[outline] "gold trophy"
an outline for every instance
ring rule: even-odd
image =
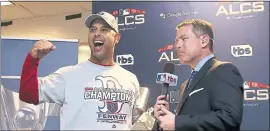
[[[143,111],[142,115],[140,115],[140,116],[135,123],[132,129],[130,130],[152,130],[155,123],[155,118],[151,115],[152,111],[152,108],[147,109],[147,106],[150,93],[149,89],[146,87],[141,87],[140,89],[140,93],[141,95],[139,101],[139,106],[138,104],[139,109]]]

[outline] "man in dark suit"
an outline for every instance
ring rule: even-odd
[[[157,97],[157,101],[154,107],[154,112],[155,116],[158,120],[158,129],[169,130],[181,130],[186,131],[203,130],[207,131],[212,130],[225,130],[229,131],[234,130],[240,130],[241,120],[242,122],[243,106],[243,79],[238,69],[234,65],[229,62],[223,62],[216,60],[216,59],[213,53],[213,40],[214,38],[212,26],[209,22],[199,19],[194,19],[190,20],[187,20],[183,22],[176,27],[177,33],[176,31],[175,48],[179,59],[182,64],[187,64],[193,69],[190,78],[183,83],[180,87],[179,101],[177,107],[176,115],[169,111],[169,103],[164,100],[164,96]]]

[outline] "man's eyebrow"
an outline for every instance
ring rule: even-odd
[[[177,38],[183,39],[181,38],[186,37],[187,37],[187,35],[182,35]]]
[[[91,25],[90,28],[96,28],[96,26]]]

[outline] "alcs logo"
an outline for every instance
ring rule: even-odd
[[[239,2],[233,2],[227,6],[224,5],[221,5],[218,10],[216,14],[216,16],[220,15],[221,14],[230,15],[243,14],[255,12],[260,12],[264,11],[264,2],[241,2],[237,1]],[[241,4],[238,4],[239,3]],[[227,7],[227,10],[226,8]]]
[[[243,16],[240,14],[249,14],[257,12],[263,12],[264,10],[264,2],[250,2],[243,0],[245,1],[241,0],[243,1],[231,1],[219,2],[216,4],[220,5],[216,14],[216,16],[223,15],[227,16],[227,19],[231,20],[232,19],[240,19],[254,17],[252,16]],[[226,5],[222,3],[230,3]],[[234,16],[237,15],[239,16]]]
[[[231,46],[231,53],[234,57],[247,56],[252,56],[253,52],[252,54],[252,47],[249,45],[233,45],[235,46]]]
[[[257,82],[246,81],[243,86],[244,88],[244,100],[249,101],[253,101],[257,100],[260,101],[265,100],[269,100],[269,85],[262,84]],[[258,89],[255,89],[256,88]]]
[[[171,51],[169,55],[166,53],[166,51],[171,50],[173,50],[174,46],[174,44],[169,44],[159,49],[158,52],[162,52],[161,56],[159,58],[158,62],[165,61],[167,62],[172,61],[179,61],[179,60],[175,55],[173,51]]]
[[[142,24],[146,23],[145,22],[145,16],[146,12],[142,10],[131,8],[125,8],[127,9],[122,9],[116,10],[112,12],[112,15],[115,16],[118,22],[119,28],[123,26],[131,27],[129,28],[125,28],[125,27],[118,30],[134,29],[137,28],[132,26]]]
[[[134,63],[134,57],[130,54],[126,54],[128,55],[117,55],[116,58],[116,62],[120,65],[133,65]]]

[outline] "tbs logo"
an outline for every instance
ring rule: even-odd
[[[116,56],[116,60],[119,65],[133,65],[134,63],[134,57],[130,54],[126,54],[128,55],[118,55]]]
[[[252,47],[249,45],[234,45],[236,46],[231,46],[231,53],[234,57],[247,56],[252,56]]]

